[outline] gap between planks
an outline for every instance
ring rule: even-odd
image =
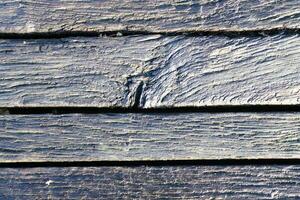
[[[269,29],[265,29],[243,30],[213,30],[183,31],[130,31],[126,30],[108,31],[69,31],[47,32],[42,32],[22,33],[14,32],[12,33],[0,32],[0,39],[56,39],[72,37],[120,37],[141,35],[142,36],[154,35],[171,36],[184,36],[189,37],[212,36],[225,36],[229,38],[250,37],[265,37],[272,36],[280,34],[290,35],[299,34],[300,30],[299,28],[273,28]]]
[[[135,160],[127,161],[123,160],[117,161],[60,161],[26,162],[0,162],[0,168],[26,168],[49,167],[139,167],[146,166],[150,167],[159,166],[163,167],[172,166],[254,166],[289,165],[300,165],[300,159],[279,158],[273,159],[264,159],[261,158],[257,159],[200,159],[172,160]]]
[[[213,113],[232,113],[236,112],[238,113],[249,112],[253,112],[257,113],[262,112],[300,112],[300,105],[295,105],[232,105],[210,106],[202,106],[194,107],[190,106],[184,107],[166,107],[150,108],[128,107],[71,107],[73,106],[67,107],[0,107],[0,115],[5,115],[9,114],[13,115],[36,114],[66,114],[77,113],[90,114],[113,113],[143,113],[147,114],[154,113]]]

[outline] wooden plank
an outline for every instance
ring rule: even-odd
[[[157,67],[148,71],[144,74],[150,76],[146,83],[145,89],[141,98],[141,105],[146,108],[157,107],[170,107],[232,105],[286,105],[299,104],[300,88],[300,70],[299,66],[300,60],[300,38],[298,34],[286,36],[281,34],[270,37],[246,37],[234,38],[210,36],[204,37],[169,37],[165,39],[157,50],[153,60],[157,63]]]
[[[222,30],[238,31],[263,29],[286,28],[299,28],[300,24],[300,4],[298,0],[274,0],[264,1],[234,0],[222,1],[214,0],[210,1],[202,0],[195,1],[165,0],[157,0],[154,2],[150,0],[139,1],[125,0],[116,2],[112,2],[108,0],[102,1],[67,1],[53,0],[49,1],[45,0],[34,1],[24,0],[8,0],[0,2],[0,31],[8,33],[16,32],[21,33],[44,32],[71,31],[121,31],[125,30],[134,31],[147,31],[156,32],[163,31],[167,32],[176,31],[203,31],[211,30],[215,31]]]
[[[115,38],[107,38],[103,37],[87,38],[46,39],[30,40],[0,40],[0,71],[1,75],[0,82],[0,107],[26,106],[30,107],[43,106],[84,106],[107,107],[128,107],[134,105],[136,88],[139,86],[141,77],[139,75],[143,69],[143,64],[151,54],[151,50],[156,43],[155,39],[159,37],[157,34],[152,36]]]
[[[186,166],[152,167],[135,167],[131,168],[121,167],[88,167],[80,168],[76,167],[66,168],[23,168],[19,169],[11,168],[4,168],[0,170],[0,198],[5,199],[116,199],[195,199],[300,199],[299,187],[300,183],[300,168],[297,164],[296,166]]]
[[[0,162],[63,161],[101,161],[156,160],[205,159],[237,159],[242,158],[246,159],[273,158],[300,158],[299,128],[300,113],[201,113],[137,114],[103,114],[85,115],[79,114],[57,115],[0,115]]]
[[[0,80],[0,107],[25,106],[29,107],[58,106],[66,106],[107,107],[111,106],[122,107],[138,106],[144,108],[221,105],[284,105],[299,104],[300,86],[299,69],[300,57],[300,38],[298,34],[292,35],[280,35],[265,37],[241,37],[235,38],[216,36],[205,36],[197,37],[175,36],[164,37],[159,35],[143,36],[144,35],[109,38],[104,37],[26,40],[0,40],[0,71],[2,76]]]

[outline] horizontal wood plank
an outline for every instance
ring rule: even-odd
[[[46,32],[69,31],[96,31],[100,32],[107,31],[147,31],[156,32],[163,31],[167,32],[174,31],[189,31],[226,30],[235,31],[282,28],[300,28],[300,4],[298,0],[272,0],[264,1],[234,0],[222,1],[214,0],[210,1],[202,0],[195,1],[165,0],[157,0],[154,2],[150,0],[139,1],[125,0],[116,2],[112,2],[108,0],[102,1],[79,1],[41,0],[37,1],[21,0],[6,0],[0,2],[0,32],[13,33],[27,33]]]
[[[210,36],[206,37],[169,37],[164,39],[156,53],[154,61],[158,63],[156,68],[148,71],[149,78],[147,81],[146,87],[141,98],[141,105],[146,108],[161,107],[209,106],[224,105],[286,105],[299,104],[300,88],[300,70],[299,66],[300,60],[300,38],[298,34],[295,35],[278,35],[270,37],[246,37],[234,38]]]
[[[140,73],[143,67],[143,63],[151,56],[151,50],[156,43],[154,39],[160,36],[154,36],[117,38],[107,38],[103,37],[87,38],[47,39],[31,40],[0,40],[0,71],[1,75],[0,82],[0,107],[16,107],[69,106],[121,107],[129,107],[134,105],[135,96],[135,92],[141,81]]]
[[[57,115],[0,115],[0,162],[63,161],[115,161],[146,160],[169,160],[192,159],[237,159],[242,158],[246,159],[271,158],[300,158],[300,136],[299,129],[300,113],[225,113],[221,114],[211,113],[135,114],[101,114],[85,115],[79,114]]]
[[[89,167],[79,168],[75,167],[67,168],[24,168],[20,169],[8,168],[4,168],[0,170],[0,198],[5,199],[115,199],[194,199],[300,199],[299,187],[300,183],[300,168],[297,164],[296,166],[191,166],[157,167],[135,167],[131,168],[121,167]]]
[[[26,40],[0,40],[0,71],[2,76],[0,80],[0,107],[32,107],[57,106],[70,107],[74,106],[97,107],[139,107],[144,108],[231,105],[284,105],[299,104],[300,86],[299,72],[300,52],[300,38],[298,34],[292,35],[280,35],[265,37],[242,37],[234,38],[219,36],[188,37],[184,36],[163,36],[157,35],[145,36],[141,35],[111,38],[104,37]]]

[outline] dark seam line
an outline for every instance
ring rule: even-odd
[[[153,35],[158,34],[166,36],[179,36],[181,35],[194,37],[197,36],[225,36],[234,38],[237,37],[263,37],[275,35],[280,34],[285,34],[289,35],[294,34],[300,34],[300,29],[296,28],[274,28],[272,29],[264,29],[242,30],[198,30],[192,31],[194,30],[180,31],[149,31],[127,30],[106,31],[100,32],[102,31],[67,31],[45,32],[19,33],[10,33],[0,32],[0,39],[46,39],[55,38],[53,39],[72,37],[97,37],[101,36],[112,37],[116,37],[136,35]]]
[[[12,114],[13,115],[36,114],[70,114],[75,113],[90,114],[113,113],[142,113],[146,114],[155,113],[161,114],[159,113],[217,113],[250,112],[254,112],[258,113],[263,112],[300,112],[300,105],[224,105],[222,106],[210,106],[188,107],[169,107],[147,108],[143,108],[131,107],[127,108],[121,107],[106,107],[102,108],[96,107],[0,107],[0,115]]]
[[[210,159],[208,160],[148,160],[126,161],[74,161],[38,162],[20,162],[0,163],[0,168],[26,168],[49,167],[130,167],[157,166],[161,167],[166,166],[211,166],[240,166],[251,165],[255,166],[260,165],[300,165],[300,159]]]

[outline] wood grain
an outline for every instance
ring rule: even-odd
[[[223,199],[296,199],[300,198],[299,186],[300,184],[300,169],[297,164],[296,166],[196,166],[152,167],[135,167],[131,168],[121,167],[90,167],[78,168],[74,167],[70,168],[24,168],[20,169],[6,168],[0,170],[0,198],[5,199],[115,199]]]
[[[286,105],[299,104],[300,88],[300,70],[299,66],[300,60],[300,38],[298,34],[286,36],[281,34],[270,37],[246,37],[234,38],[210,36],[204,37],[170,37],[164,38],[154,57],[153,62],[156,62],[157,67],[148,71],[144,75],[151,77],[147,80],[145,89],[141,98],[141,105],[146,108],[157,107],[213,106],[220,105]]]
[[[164,36],[156,35],[146,36],[142,35],[110,38],[104,37],[52,39],[26,40],[0,40],[0,54],[1,58],[0,67],[1,76],[0,81],[0,107],[24,106],[28,107],[59,106],[69,107],[73,106],[100,107],[138,107],[143,108],[228,105],[286,105],[299,104],[300,86],[299,69],[300,57],[300,38],[298,34],[290,35],[280,35],[261,37],[242,37],[234,38],[219,36],[201,36],[197,37],[177,36]]]
[[[300,24],[300,4],[298,0],[271,0],[267,1],[231,0],[224,1],[216,0],[206,1],[208,0],[187,1],[173,0],[157,0],[154,2],[150,0],[137,1],[127,0],[112,2],[108,0],[102,1],[97,1],[93,0],[87,1],[53,0],[49,1],[45,0],[34,1],[28,0],[6,0],[0,2],[0,32],[13,33],[59,32],[60,31],[96,31],[100,32],[107,31],[146,31],[153,32],[196,31],[205,31],[210,30],[217,31],[224,30],[237,31],[266,29],[285,28],[299,28]]]
[[[41,39],[33,40],[0,40],[0,107],[18,107],[25,106],[29,107],[56,106],[80,106],[111,107],[128,107],[133,106],[135,102],[136,90],[142,79],[139,75],[143,69],[143,64],[151,54],[151,50],[156,43],[157,35],[152,36],[115,38],[98,37],[90,38]]]
[[[130,114],[99,114],[87,115],[79,114],[57,115],[6,115],[0,116],[0,162],[71,161],[95,161],[160,160],[201,159],[217,159],[242,158],[246,159],[273,158],[300,158],[300,136],[299,129],[300,113],[202,113],[136,114]]]

